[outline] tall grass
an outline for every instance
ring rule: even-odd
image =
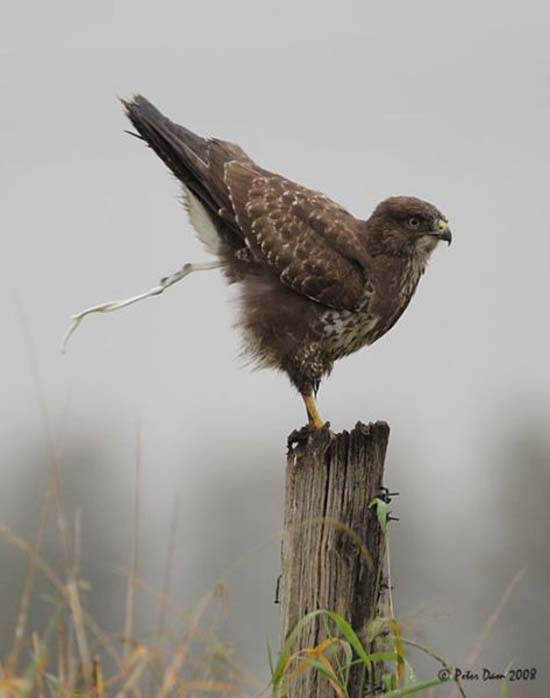
[[[0,698],[18,698],[51,696],[68,697],[130,696],[137,698],[152,696],[242,696],[257,693],[263,688],[263,684],[245,672],[234,662],[228,649],[218,637],[218,627],[227,607],[225,586],[220,582],[207,592],[191,611],[183,610],[162,590],[154,589],[140,579],[135,570],[128,570],[126,582],[133,585],[132,596],[144,594],[158,600],[159,615],[153,632],[145,639],[126,634],[134,625],[127,615],[133,612],[133,604],[126,603],[123,621],[124,634],[114,635],[106,633],[89,613],[81,597],[84,581],[77,578],[74,586],[53,570],[42,556],[39,548],[20,537],[5,525],[0,525],[0,538],[29,557],[33,577],[38,572],[44,576],[51,588],[49,599],[53,604],[53,610],[46,628],[41,633],[29,626],[29,619],[21,610],[29,607],[32,588],[28,572],[16,624],[13,646],[0,663]],[[172,623],[166,623],[166,613],[171,615]]]
[[[106,632],[89,612],[82,591],[88,587],[80,572],[80,518],[71,526],[63,501],[60,457],[40,377],[37,355],[24,311],[17,305],[44,436],[49,465],[49,484],[42,503],[36,533],[31,540],[26,540],[5,524],[0,523],[0,539],[19,550],[28,559],[28,568],[15,620],[10,650],[0,660],[0,698],[18,698],[55,696],[60,698],[113,696],[139,698],[174,696],[198,697],[207,696],[241,696],[249,692],[256,693],[265,686],[237,665],[218,636],[219,625],[226,608],[226,589],[221,581],[207,591],[191,611],[183,609],[170,597],[170,583],[177,526],[177,503],[174,508],[163,574],[162,588],[158,590],[141,578],[139,572],[139,531],[141,475],[141,435],[138,423],[136,443],[136,473],[129,561],[125,574],[126,596],[120,619],[123,630],[119,635]],[[53,609],[47,626],[39,630],[31,626],[30,608],[39,574],[49,585],[48,599]],[[159,606],[154,628],[144,638],[135,635],[134,610],[141,594],[152,598]],[[43,535],[53,513],[55,517],[59,544],[62,551],[62,570],[54,569],[42,555]]]

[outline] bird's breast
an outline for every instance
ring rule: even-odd
[[[328,358],[332,361],[352,353],[366,345],[372,344],[392,328],[407,306],[417,286],[422,271],[406,264],[405,269],[391,270],[375,279],[374,283],[367,284],[363,298],[359,306],[354,310],[327,310],[321,317],[322,346]]]
[[[373,292],[372,288],[367,288],[363,300],[357,310],[327,310],[321,318],[322,330],[322,347],[332,362],[333,361],[356,351],[365,345],[371,344],[377,337],[377,328],[380,322],[380,317],[370,309]]]

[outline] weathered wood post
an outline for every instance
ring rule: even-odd
[[[381,533],[376,514],[369,504],[382,490],[384,460],[390,429],[384,421],[366,425],[359,422],[352,431],[332,435],[328,428],[315,432],[305,429],[290,436],[287,462],[281,590],[283,642],[301,618],[309,612],[319,609],[335,611],[345,618],[365,643],[367,623],[378,605],[376,582],[382,561]],[[286,694],[292,698],[332,698],[335,694],[328,682],[315,671],[306,671],[288,685]],[[306,626],[296,649],[316,647],[325,635],[323,621]],[[352,675],[349,698],[359,698],[361,689],[365,695],[366,686],[354,688]]]

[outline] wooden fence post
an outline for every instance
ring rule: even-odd
[[[365,425],[359,422],[352,431],[332,435],[327,427],[317,432],[304,429],[291,435],[287,460],[281,592],[283,642],[299,620],[309,612],[319,609],[335,611],[345,618],[366,644],[366,624],[377,608],[376,580],[381,564],[381,532],[374,509],[368,505],[381,492],[385,455],[390,429],[384,421]],[[285,694],[294,698],[332,698],[336,695],[327,680],[316,672],[310,670],[300,674],[288,684]],[[305,628],[296,649],[317,646],[325,635],[323,621],[312,623]],[[354,686],[354,670],[350,682],[350,698],[364,697],[367,686]]]

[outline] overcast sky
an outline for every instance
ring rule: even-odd
[[[374,346],[338,363],[319,394],[320,413],[339,431],[361,420],[387,419],[392,429],[386,481],[402,493],[398,505],[403,521],[392,529],[397,608],[434,647],[456,664],[463,662],[512,575],[527,563],[529,568],[489,642],[485,659],[501,670],[512,660],[541,664],[549,649],[548,568],[542,564],[549,525],[544,498],[537,508],[529,504],[548,483],[550,400],[548,297],[550,134],[549,12],[543,2],[298,2],[134,2],[1,3],[1,291],[0,518],[28,533],[36,526],[38,503],[48,477],[42,427],[22,313],[28,323],[50,416],[61,451],[70,509],[82,508],[83,547],[89,552],[87,575],[104,586],[93,602],[107,620],[120,608],[120,582],[111,571],[127,557],[137,418],[143,439],[142,560],[144,575],[157,583],[173,494],[179,492],[182,509],[176,568],[179,596],[189,604],[239,555],[266,542],[260,553],[252,553],[230,582],[233,639],[245,664],[259,674],[266,671],[264,637],[277,638],[277,609],[271,604],[278,565],[286,434],[304,422],[302,404],[282,375],[249,372],[238,359],[239,338],[234,332],[234,291],[225,287],[217,271],[194,275],[160,297],[115,314],[87,319],[62,357],[58,347],[70,315],[86,306],[143,291],[186,262],[207,260],[180,205],[178,187],[161,162],[140,143],[123,133],[127,125],[116,97],[141,92],[175,120],[198,132],[238,142],[261,165],[324,192],[363,218],[387,195],[410,194],[430,200],[450,218],[454,245],[437,251],[411,305],[396,327]],[[3,624],[11,622],[21,560],[0,545],[6,604],[0,615]],[[511,695],[539,696],[542,682]],[[517,496],[526,472],[526,492]]]

